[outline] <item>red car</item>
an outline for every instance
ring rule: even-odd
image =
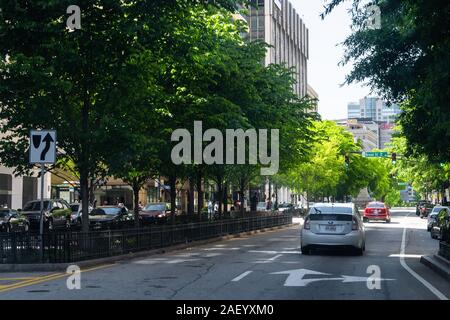
[[[386,223],[390,223],[391,222],[391,218],[389,209],[384,203],[380,202],[371,202],[369,203],[368,203],[364,211],[363,222],[367,222],[370,220],[382,220],[386,222]]]

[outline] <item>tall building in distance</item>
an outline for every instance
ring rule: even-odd
[[[309,85],[307,85],[307,97],[308,97],[315,100],[315,102],[313,106],[310,110],[307,111],[312,112],[318,113],[318,103],[319,97],[316,91]]]
[[[353,102],[348,103],[347,108],[347,113],[348,119],[355,119],[360,118],[371,119],[372,121],[381,122],[394,123],[401,111],[401,110],[397,104],[388,105],[381,99],[377,97],[364,97],[366,98],[360,99],[359,103]]]
[[[303,97],[307,94],[307,63],[309,56],[309,32],[299,15],[288,0],[252,0],[253,5],[247,9],[249,15],[242,15],[248,25],[248,32],[247,36],[249,40],[261,40],[270,45],[265,58],[264,64],[268,65],[273,63],[280,64],[284,63],[289,67],[294,69],[296,82],[294,86],[294,91],[298,96]]]

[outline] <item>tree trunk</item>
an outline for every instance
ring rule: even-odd
[[[189,184],[188,201],[188,215],[193,215],[194,213],[194,183],[192,178],[189,178]]]
[[[172,224],[175,224],[175,220],[176,204],[176,177],[172,175],[169,178],[170,193],[171,213],[171,220]]]
[[[241,205],[240,208],[240,213],[242,218],[243,218],[245,213],[244,200],[244,194],[245,182],[242,178],[240,182],[240,187],[239,196]]]
[[[201,221],[202,217],[202,211],[204,204],[204,195],[202,181],[203,179],[201,169],[198,169],[197,174],[197,179],[196,184],[197,182],[198,201],[198,205],[197,212],[199,216],[199,220]]]
[[[219,219],[222,219],[222,211],[223,195],[223,191],[222,184],[221,180],[217,180],[221,182],[219,182],[217,183],[218,189],[218,203],[219,201],[218,207]]]
[[[228,187],[226,183],[224,186],[223,196],[224,202],[224,214],[227,215],[228,211]]]
[[[134,203],[134,213],[135,227],[138,228],[139,226],[139,192],[141,188],[141,186],[137,183],[133,183],[132,189],[133,187]]]
[[[82,231],[85,232],[89,232],[89,211],[88,213],[89,207],[89,182],[88,173],[86,168],[80,168],[80,181],[82,212]]]

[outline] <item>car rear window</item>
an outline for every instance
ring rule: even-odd
[[[383,208],[385,207],[384,203],[370,203],[366,206],[369,208]]]
[[[310,218],[311,221],[322,221],[326,220],[341,221],[352,221],[352,215],[350,214],[310,214],[309,218]]]
[[[351,207],[312,207],[309,213],[312,214],[343,214],[341,213],[351,214],[354,212],[353,211]]]

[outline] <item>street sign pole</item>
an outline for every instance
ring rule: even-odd
[[[44,260],[44,247],[43,249],[44,243],[43,237],[44,225],[43,227],[44,221],[44,181],[45,169],[45,165],[43,162],[41,165],[41,189],[40,200],[41,198],[40,205],[41,212],[40,219],[40,255],[41,261],[43,264]]]
[[[44,164],[52,164],[56,162],[56,130],[30,130],[30,136],[29,163],[35,165],[40,165],[41,169],[41,175],[40,210],[39,228],[40,242],[40,258],[41,262],[44,262],[44,214],[45,210],[44,205],[44,190],[45,186],[44,182],[46,169]]]

